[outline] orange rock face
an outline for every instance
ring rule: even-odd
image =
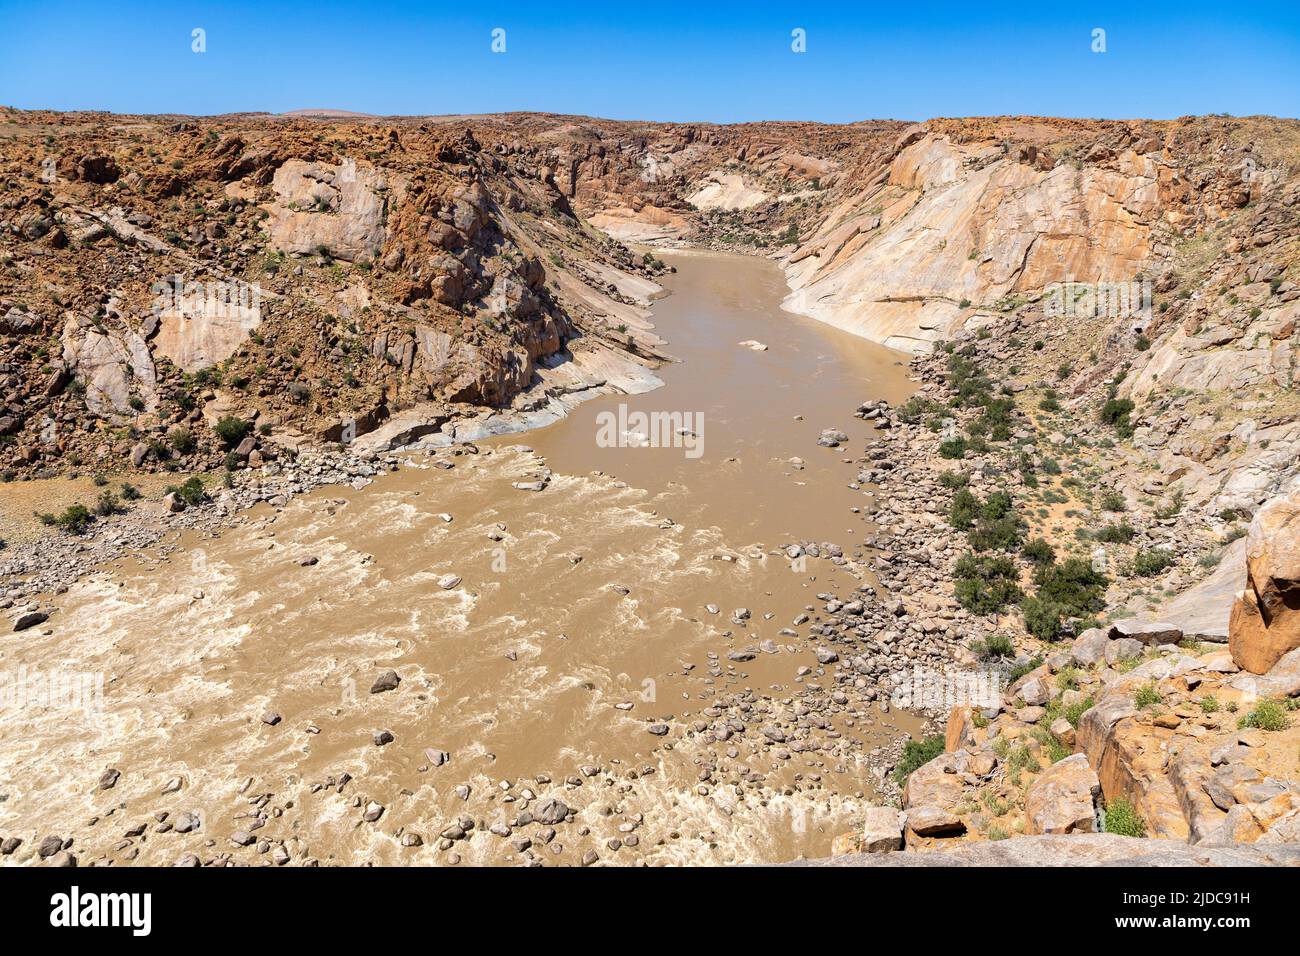
[[[1266,673],[1284,654],[1300,645],[1300,495],[1300,491],[1270,501],[1260,510],[1251,525],[1246,548],[1247,579],[1245,588],[1235,599],[1229,624],[1229,644],[1233,660],[1242,668],[1256,674]]]

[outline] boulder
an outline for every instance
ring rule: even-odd
[[[20,632],[43,623],[48,619],[48,614],[41,611],[28,611],[19,615],[14,622],[13,629],[14,632]]]
[[[1138,640],[1131,638],[1120,638],[1109,642],[1105,650],[1104,655],[1106,662],[1110,664],[1140,656],[1143,650],[1143,644]]]
[[[959,772],[970,756],[964,749],[951,753],[944,753],[913,771],[908,777],[903,794],[903,806],[906,811],[907,828],[919,836],[941,836],[960,835],[966,828],[954,810],[963,800],[963,785]]]
[[[1044,679],[1034,678],[1021,685],[1019,695],[1024,702],[1031,707],[1041,707],[1049,701],[1049,686]]]
[[[889,807],[868,807],[864,814],[863,829],[858,846],[860,852],[877,853],[901,850],[903,843],[902,815],[896,809]]]
[[[1111,639],[1131,638],[1149,646],[1164,644],[1176,644],[1183,639],[1183,630],[1175,625],[1163,622],[1146,622],[1132,618],[1115,622],[1110,628],[1109,635]]]
[[[1095,832],[1095,803],[1101,792],[1099,779],[1083,754],[1076,754],[1052,765],[1033,782],[1025,795],[1026,834],[1058,834]]]
[[[1072,659],[1076,665],[1086,667],[1096,664],[1104,659],[1109,640],[1108,633],[1100,628],[1089,628],[1079,635],[1074,641],[1070,653]]]
[[[1256,674],[1264,674],[1288,652],[1300,646],[1300,490],[1271,500],[1257,513],[1251,524],[1246,546],[1246,585],[1234,601],[1229,623],[1229,647],[1234,661],[1243,669]]]
[[[918,836],[932,837],[959,836],[965,832],[965,825],[956,814],[944,808],[930,805],[906,811],[907,827]]]

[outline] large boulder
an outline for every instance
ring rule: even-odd
[[[1106,631],[1099,628],[1089,628],[1075,639],[1070,653],[1073,661],[1080,666],[1089,667],[1105,659],[1105,655],[1109,642],[1109,637]]]
[[[1234,661],[1243,669],[1256,674],[1266,673],[1288,652],[1300,646],[1300,490],[1271,500],[1256,515],[1250,527],[1246,548],[1247,585],[1235,598],[1229,623],[1229,646]]]
[[[1183,631],[1178,626],[1164,622],[1150,622],[1131,618],[1115,622],[1110,628],[1109,637],[1113,639],[1134,639],[1146,645],[1154,646],[1162,644],[1176,644],[1183,639]]]
[[[868,807],[864,813],[862,834],[858,844],[858,852],[877,853],[896,851],[902,849],[904,815],[893,807]]]
[[[969,759],[968,752],[959,750],[954,753],[944,753],[913,771],[908,777],[902,797],[908,829],[919,836],[954,836],[963,833],[966,826],[954,810],[963,803],[964,785],[960,771]]]
[[[1026,793],[1025,806],[1027,821],[1026,834],[1058,834],[1092,832],[1096,830],[1096,801],[1101,792],[1099,779],[1083,754],[1075,754],[1052,765],[1037,778]]]

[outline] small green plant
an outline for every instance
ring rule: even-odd
[[[988,660],[1014,657],[1015,653],[1014,644],[1008,635],[1000,633],[995,633],[984,639],[976,640],[971,646],[972,651],[981,659]]]
[[[1024,522],[1015,516],[1010,515],[994,519],[983,518],[968,534],[969,544],[977,551],[1012,551],[1021,543],[1025,528]]]
[[[1073,726],[1077,728],[1083,715],[1087,710],[1091,709],[1095,702],[1093,696],[1089,696],[1081,700],[1060,708],[1059,715],[1063,717]]]
[[[956,436],[945,440],[941,443],[938,450],[941,457],[951,460],[959,460],[964,458],[966,454],[968,446],[966,439],[961,436]]]
[[[191,452],[195,449],[197,443],[191,431],[186,428],[177,428],[170,433],[169,440],[172,447],[181,454],[187,454]]]
[[[1022,677],[1041,666],[1043,663],[1043,659],[1040,655],[1012,668],[1007,677],[1008,684],[1013,684]]]
[[[235,416],[223,416],[214,427],[214,432],[227,450],[235,448],[247,436],[252,424]]]
[[[84,505],[74,504],[65,509],[61,514],[54,518],[52,523],[62,531],[71,534],[82,534],[93,521],[93,515]]]
[[[1061,636],[1064,607],[1055,601],[1048,600],[1036,595],[1022,599],[1021,607],[1025,628],[1032,636],[1045,641],[1055,641]]]
[[[1055,559],[1055,551],[1049,543],[1042,537],[1038,537],[1026,542],[1021,549],[1021,555],[1034,564],[1051,564]]]
[[[1096,532],[1095,537],[1099,542],[1108,543],[1130,543],[1136,534],[1135,530],[1126,520],[1121,522],[1109,524],[1104,526]]]
[[[950,470],[942,473],[939,480],[941,485],[950,490],[956,490],[964,488],[969,484],[969,475],[965,472],[958,470]]]
[[[911,773],[944,752],[945,742],[943,735],[933,735],[919,740],[912,739],[905,742],[903,754],[894,770],[895,780],[901,787]]]
[[[1163,698],[1153,680],[1138,687],[1133,696],[1134,705],[1140,709],[1145,709],[1157,706],[1163,702]]]
[[[1018,576],[1014,562],[1010,558],[998,556],[984,556],[968,553],[958,560],[956,568],[955,597],[962,606],[976,614],[990,614],[1000,611],[1009,604],[1018,602],[1022,596],[1017,580]]]
[[[955,529],[966,531],[973,527],[974,522],[980,511],[980,505],[977,498],[967,489],[963,487],[956,491],[950,504],[949,513],[949,522]]]
[[[1130,837],[1144,837],[1146,832],[1144,823],[1131,802],[1123,798],[1118,798],[1108,802],[1103,812],[1105,832]]]
[[[1199,703],[1202,712],[1208,714],[1220,711],[1220,704],[1217,698],[1211,695],[1200,698]]]
[[[1111,491],[1103,494],[1100,500],[1100,504],[1103,510],[1111,512],[1124,512],[1127,506],[1124,496],[1117,492]]]
[[[201,479],[196,476],[192,476],[179,486],[175,485],[168,486],[165,490],[165,494],[174,494],[188,505],[197,505],[203,502],[207,496]]]
[[[1133,576],[1148,577],[1159,574],[1174,564],[1174,559],[1171,553],[1163,549],[1142,550],[1134,556],[1132,570]]]
[[[1135,407],[1133,401],[1129,399],[1110,398],[1106,401],[1101,410],[1100,417],[1103,422],[1113,427],[1121,438],[1131,438],[1134,430],[1130,416]]]
[[[1258,701],[1253,710],[1239,718],[1238,727],[1242,729],[1253,728],[1268,731],[1279,731],[1284,730],[1288,727],[1289,723],[1285,705],[1279,700],[1272,698],[1265,698]]]

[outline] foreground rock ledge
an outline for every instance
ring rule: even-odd
[[[1013,837],[1007,840],[973,843],[951,849],[881,854],[861,853],[821,859],[795,861],[789,866],[874,867],[1033,866],[1089,867],[1110,866],[1190,867],[1197,866],[1300,866],[1300,846],[1254,844],[1219,847],[1195,846],[1172,840],[1124,837],[1112,834],[1074,834]]]

